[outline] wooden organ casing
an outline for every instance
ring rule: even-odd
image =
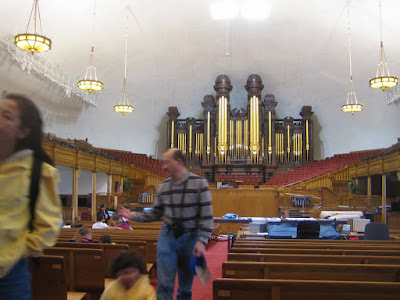
[[[196,119],[191,117],[184,119],[178,119],[180,114],[177,107],[168,107],[168,117],[167,148],[175,147],[181,149],[185,156],[187,166],[191,168],[202,168],[205,176],[212,182],[218,173],[233,174],[262,174],[264,182],[281,168],[287,169],[297,167],[313,160],[313,131],[312,110],[311,106],[303,106],[300,113],[301,119],[289,117],[282,119],[277,118],[276,109],[277,103],[273,94],[265,95],[263,101],[261,95],[264,86],[259,75],[253,74],[248,77],[245,87],[248,93],[247,108],[230,108],[230,93],[233,88],[228,75],[221,75],[217,77],[214,87],[217,96],[205,95],[202,103],[203,109],[203,119]]]

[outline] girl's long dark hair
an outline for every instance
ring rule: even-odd
[[[15,151],[26,149],[30,149],[34,151],[34,156],[40,160],[49,164],[53,165],[53,161],[51,159],[43,149],[41,141],[42,141],[42,128],[43,124],[40,112],[34,102],[24,95],[11,93],[6,95],[2,98],[14,101],[17,103],[20,115],[20,128],[29,128],[30,132],[26,138],[17,141]]]

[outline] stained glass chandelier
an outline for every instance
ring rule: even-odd
[[[384,91],[387,88],[395,87],[398,83],[398,78],[390,75],[389,69],[383,44],[382,37],[382,27],[381,4],[381,0],[379,0],[380,27],[380,39],[381,37],[380,46],[380,50],[379,61],[377,66],[376,77],[371,79],[369,82],[371,88],[379,88]]]
[[[17,47],[24,50],[29,51],[33,54],[33,53],[38,52],[45,52],[51,49],[52,43],[50,39],[41,34],[42,30],[41,24],[41,20],[39,8],[39,0],[34,0],[33,6],[31,12],[26,29],[26,32],[15,36],[14,41]],[[31,23],[32,20],[33,26],[33,31],[29,32],[29,27]],[[40,30],[38,34],[38,27],[40,27]]]

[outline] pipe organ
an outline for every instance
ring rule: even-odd
[[[204,119],[187,118],[178,120],[179,114],[177,107],[169,107],[168,113],[167,147],[176,147],[181,149],[186,159],[187,166],[191,168],[202,168],[206,177],[212,182],[216,173],[255,173],[264,175],[264,180],[275,173],[278,168],[288,168],[301,165],[313,160],[313,127],[311,106],[303,106],[300,113],[302,119],[296,119],[289,117],[278,119],[275,109],[277,105],[274,95],[267,94],[262,101],[261,93],[264,87],[259,75],[254,74],[249,76],[245,87],[248,93],[247,108],[230,108],[230,93],[233,88],[227,75],[221,75],[217,77],[214,87],[217,96],[206,95],[202,101]]]

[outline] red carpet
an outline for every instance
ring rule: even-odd
[[[227,260],[227,241],[220,241],[216,240],[212,241],[208,249],[205,253],[207,264],[211,274],[211,278],[209,282],[205,285],[202,284],[196,276],[194,280],[192,291],[192,300],[211,300],[213,297],[213,280],[222,277],[222,263]],[[175,300],[178,286],[178,281],[176,276],[174,296]],[[156,289],[157,283],[157,279],[152,280],[152,284]]]
[[[228,252],[227,247],[227,241],[216,241],[211,242],[209,249],[205,253],[207,264],[211,274],[211,278],[209,282],[205,285],[202,284],[197,277],[195,277],[192,290],[193,292],[192,300],[209,300],[213,299],[213,280],[222,277],[222,263],[226,261]]]

